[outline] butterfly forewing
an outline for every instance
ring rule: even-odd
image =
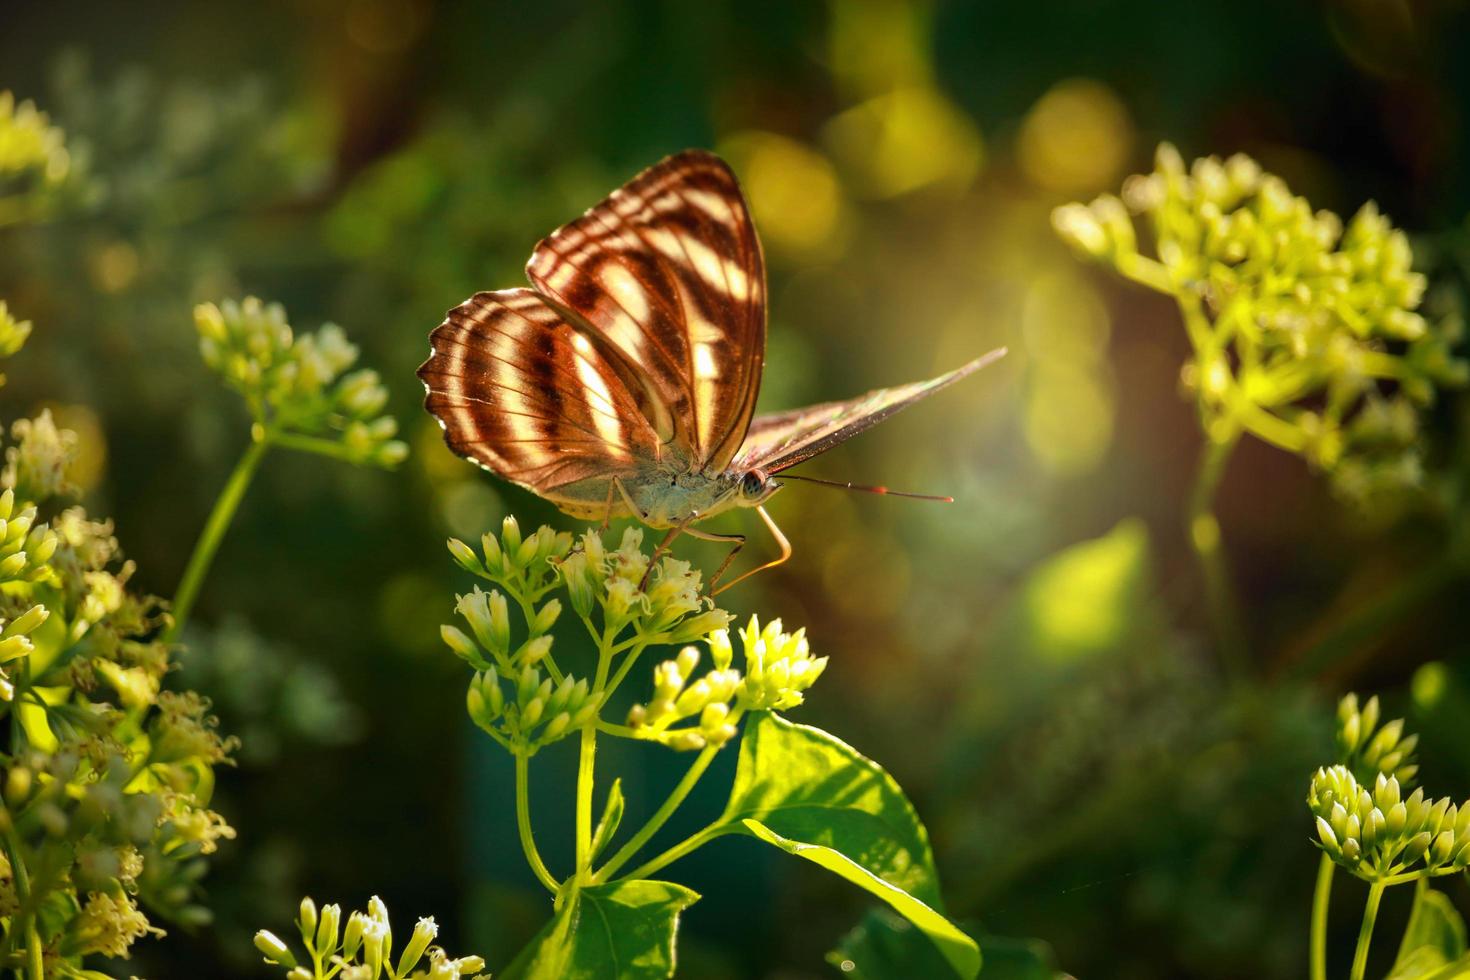
[[[724,471],[741,444],[752,416],[763,363],[765,332],[765,276],[759,241],[735,176],[724,162],[707,152],[686,150],[648,169],[576,220],[539,243],[526,269],[532,284],[606,340],[638,369],[650,420],[660,437],[699,471]]]
[[[426,407],[442,424],[451,448],[495,473],[559,503],[591,505],[605,501],[612,476],[630,477],[656,460],[660,441],[628,386],[629,367],[619,363],[619,354],[574,326],[542,296],[528,288],[479,293],[455,309],[431,335],[432,355],[418,371],[428,390]]]
[[[801,409],[760,415],[752,420],[746,439],[732,465],[738,470],[759,469],[769,473],[775,473],[821,454],[921,399],[950,385],[998,358],[1005,352],[997,349],[955,370],[929,380],[873,391],[853,399],[820,404]]]

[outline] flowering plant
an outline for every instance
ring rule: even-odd
[[[1400,979],[1459,976],[1470,967],[1470,954],[1465,950],[1465,924],[1446,894],[1428,887],[1431,879],[1462,872],[1470,865],[1470,799],[1456,805],[1449,797],[1434,799],[1414,785],[1419,769],[1412,759],[1418,737],[1404,734],[1402,718],[1379,725],[1380,709],[1376,696],[1360,706],[1357,695],[1347,694],[1338,705],[1338,763],[1317,769],[1310,782],[1307,803],[1315,821],[1317,842],[1322,852],[1312,916],[1311,975],[1316,980],[1326,978],[1326,934],[1333,873],[1339,866],[1370,885],[1351,970],[1352,980],[1361,980],[1366,971],[1368,954],[1383,893],[1389,886],[1411,883],[1415,885],[1414,908],[1391,976]]]
[[[460,624],[442,627],[445,644],[474,671],[465,697],[471,720],[515,758],[517,823],[526,860],[553,899],[551,920],[501,976],[547,978],[603,976],[609,962],[623,964],[619,977],[664,977],[673,974],[678,914],[700,897],[688,888],[652,876],[718,836],[746,835],[833,871],[888,903],[930,940],[956,975],[972,977],[981,964],[977,946],[945,918],[927,832],[895,781],[875,763],[824,731],[788,722],[779,712],[798,707],[829,663],[814,654],[804,633],[753,617],[733,640],[729,615],[702,594],[702,576],[685,561],[645,553],[640,529],[626,529],[614,548],[598,530],[577,537],[545,527],[525,535],[511,516],[497,534],[484,534],[477,549],[457,539],[448,544],[457,565],[492,586],[488,593],[477,586],[457,599]],[[607,786],[594,824],[598,736],[650,741],[695,756],[681,781],[642,825],[618,843],[626,807],[619,779]],[[538,751],[566,738],[578,742],[574,866],[557,875],[542,859],[531,819],[528,770]],[[739,758],[727,805],[717,818],[679,842],[650,856],[644,848],[687,798],[722,748],[738,742]],[[610,717],[610,702],[647,653],[663,646],[677,651],[654,665],[646,699],[634,704],[620,721]],[[558,648],[556,627],[571,618],[596,647],[595,661],[578,665]]]

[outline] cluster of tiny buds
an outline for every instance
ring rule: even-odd
[[[1417,735],[1404,735],[1404,719],[1394,719],[1378,727],[1380,719],[1380,706],[1377,696],[1370,697],[1360,708],[1358,696],[1351,692],[1342,698],[1338,707],[1337,746],[1340,759],[1361,777],[1370,779],[1377,773],[1395,777],[1401,786],[1410,786],[1419,769],[1412,756],[1419,740]]]
[[[686,646],[672,659],[655,666],[653,698],[645,705],[636,705],[629,711],[628,724],[640,737],[659,741],[677,750],[698,750],[708,745],[722,746],[736,736],[739,713],[731,704],[741,684],[741,673],[729,666],[729,657],[714,657],[714,666],[692,684],[689,680],[699,665],[700,653],[695,646]],[[670,729],[681,721],[698,717],[694,725]]]
[[[8,357],[18,352],[28,338],[32,330],[32,324],[28,321],[19,320],[11,313],[6,302],[0,299],[0,357]],[[1,382],[4,375],[0,375]]]
[[[512,651],[510,612],[506,596],[496,589],[486,593],[476,587],[469,593],[457,597],[456,610],[471,628],[473,639],[455,626],[445,625],[441,627],[441,636],[454,652],[478,670],[484,670],[494,662],[507,671],[516,666],[533,666],[548,656],[553,640],[548,633],[559,617],[561,609],[560,601],[552,598],[533,613],[528,622],[528,638]]]
[[[1316,828],[1321,847],[1333,860],[1365,880],[1380,882],[1407,877],[1448,874],[1470,866],[1470,802],[1457,806],[1448,799],[1428,800],[1420,788],[1404,799],[1398,779],[1379,773],[1371,790],[1360,784],[1346,765],[1320,768],[1313,777],[1307,802],[1316,818]]]
[[[56,184],[63,180],[71,168],[71,157],[65,145],[63,131],[50,124],[47,114],[38,110],[31,100],[17,102],[11,90],[2,90],[0,94],[0,176],[8,177],[25,172],[38,172],[46,184]]]
[[[36,582],[51,575],[46,564],[54,554],[58,545],[58,538],[46,525],[36,523],[37,509],[34,505],[27,505],[17,511],[15,492],[7,488],[0,495],[0,583],[23,581]]]
[[[406,458],[407,445],[394,439],[398,428],[392,416],[381,415],[389,396],[377,373],[369,368],[345,373],[357,360],[359,352],[338,325],[325,324],[314,333],[296,334],[280,305],[249,297],[238,303],[231,300],[197,306],[194,313],[203,361],[246,397],[258,423],[309,436],[333,436],[351,461],[392,467]]]
[[[0,584],[22,582],[38,582],[53,575],[47,564],[56,551],[59,539],[46,525],[34,523],[38,511],[32,505],[17,511],[14,490],[6,489],[0,496]],[[4,669],[5,665],[29,656],[34,648],[30,635],[46,621],[50,613],[43,605],[32,604],[0,626],[0,701],[11,701],[14,696],[14,686]]]
[[[288,944],[268,930],[258,931],[253,942],[269,964],[286,968],[286,980],[315,980],[334,975],[347,980],[376,980],[380,977],[399,980],[412,976],[436,980],[452,980],[479,975],[486,965],[479,955],[451,959],[442,949],[429,945],[437,938],[438,926],[432,918],[419,919],[398,959],[394,963],[392,930],[385,904],[374,895],[365,911],[353,911],[342,929],[341,907],[333,903],[319,909],[309,897],[302,900],[297,924],[313,968],[298,964],[298,959]],[[428,954],[426,969],[416,969]]]
[[[478,727],[510,745],[532,749],[556,740],[592,722],[596,717],[600,699],[590,696],[588,681],[567,674],[557,683],[534,665],[527,664],[521,667],[515,677],[513,698],[507,700],[498,671],[492,666],[476,674],[470,683],[466,698],[469,715]]]
[[[694,641],[727,624],[730,617],[702,595],[702,577],[689,563],[666,556],[650,568],[650,558],[642,549],[642,529],[627,528],[617,549],[607,549],[599,533],[588,530],[579,541],[580,547],[566,556],[558,565],[576,615],[588,621],[599,608],[606,626],[615,634],[630,626],[650,642],[677,644]]]
[[[683,750],[723,745],[736,735],[736,723],[745,711],[787,709],[802,704],[805,692],[824,671],[828,658],[813,658],[803,629],[788,635],[777,618],[763,627],[753,615],[746,628],[739,631],[743,655],[744,673],[732,666],[734,654],[728,630],[722,629],[710,633],[706,639],[713,667],[697,680],[690,681],[701,660],[697,647],[684,647],[674,660],[662,662],[654,671],[654,695],[647,704],[633,706],[627,720],[635,734]],[[672,726],[697,716],[697,723],[677,728]]]
[[[500,535],[488,532],[482,536],[480,554],[463,541],[451,538],[448,547],[456,563],[472,574],[515,590],[528,601],[537,601],[544,592],[555,586],[557,564],[572,548],[572,536],[566,532],[556,532],[544,525],[528,536],[523,536],[515,516],[508,516],[503,520]]]

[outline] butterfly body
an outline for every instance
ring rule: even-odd
[[[702,533],[694,525],[736,507],[755,508],[789,556],[789,547],[761,505],[781,487],[778,473],[825,451],[914,402],[973,372],[1004,352],[998,350],[937,378],[798,410],[754,415],[766,343],[766,281],[761,247],[735,175],[721,159],[703,151],[685,151],[655,165],[537,245],[526,268],[532,287],[478,293],[452,311],[431,334],[431,355],[418,372],[426,387],[426,407],[442,425],[450,448],[498,476],[525,487],[572,516],[591,520],[630,515],[650,526],[722,540],[743,541],[739,536]]]

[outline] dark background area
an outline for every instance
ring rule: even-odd
[[[889,768],[929,823],[952,912],[982,934],[1045,940],[1061,968],[1081,976],[1300,976],[1316,853],[1302,800],[1310,770],[1330,757],[1331,701],[1346,688],[1377,692],[1425,732],[1424,775],[1444,795],[1470,792],[1462,575],[1329,664],[1295,671],[1307,650],[1376,596],[1442,558],[1448,533],[1433,496],[1388,513],[1346,508],[1299,459],[1250,443],[1232,461],[1218,507],[1246,615],[1260,696],[1248,718],[1226,711],[1182,520],[1200,436],[1177,380],[1188,347],[1172,304],[1080,264],[1051,233],[1050,208],[1117,188],[1167,138],[1187,156],[1249,152],[1317,205],[1349,215],[1370,197],[1412,235],[1425,267],[1453,286],[1470,206],[1468,13],[1463,3],[802,3],[454,4],[415,0],[272,3],[9,3],[0,9],[0,84],[49,111],[93,182],[92,197],[40,227],[0,231],[0,294],[37,332],[7,372],[6,418],[49,406],[82,434],[85,503],[112,517],[143,588],[170,595],[213,499],[248,439],[245,412],[198,361],[192,304],[251,293],[284,303],[298,329],[337,321],[383,375],[414,455],[391,475],[278,452],[264,464],[203,592],[179,680],[206,692],[244,744],[238,768],[221,773],[216,805],[239,831],[204,881],[216,926],[141,945],[123,976],[264,976],[249,934],[288,926],[301,893],[358,907],[380,893],[402,925],[435,914],[446,946],[502,965],[549,912],[515,842],[509,763],[462,715],[465,672],[437,637],[466,581],[443,552],[446,534],[474,537],[514,512],[524,525],[573,522],[446,453],[413,373],[443,312],[476,290],[518,285],[532,244],[646,165],[689,145],[721,151],[741,174],[766,245],[772,302],[763,408],[788,407],[932,375],[1003,343],[1006,361],[807,467],[806,473],[955,495],[949,508],[793,485],[771,507],[797,549],[792,562],[728,594],[728,608],[803,624],[832,665],[796,717],[834,731]],[[856,891],[738,840],[720,842],[665,873],[706,895],[687,915],[680,962],[691,977],[834,976],[821,957],[868,907]],[[541,755],[533,789],[552,868],[567,863],[573,762],[566,744]],[[647,746],[598,753],[622,768],[635,814],[675,781],[683,761]],[[1434,415],[1432,461],[1457,461],[1464,401],[1449,398]],[[685,829],[720,806],[721,779],[705,778]],[[1350,941],[1356,913],[1334,918],[1338,946]],[[686,543],[684,557],[715,562],[716,546]]]

